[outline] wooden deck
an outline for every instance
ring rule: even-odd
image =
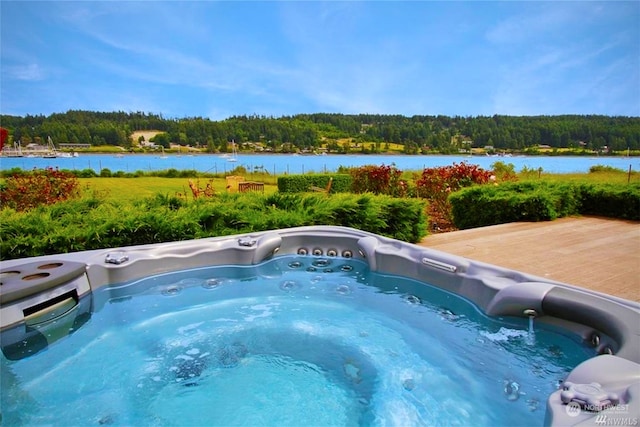
[[[549,222],[525,223],[513,223],[427,236],[420,244],[441,251],[523,272],[631,300],[640,302],[640,223],[635,222],[592,217],[564,218]]]

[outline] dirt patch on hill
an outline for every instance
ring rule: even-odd
[[[149,142],[149,140],[158,134],[163,133],[162,131],[152,130],[145,130],[143,131],[134,131],[131,136],[131,140],[133,141],[134,145],[137,145],[140,138],[142,136],[144,137],[144,141]]]

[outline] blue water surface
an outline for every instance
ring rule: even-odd
[[[226,173],[241,165],[250,172],[263,171],[273,174],[296,174],[314,172],[335,172],[340,166],[393,165],[402,170],[421,170],[426,167],[447,166],[454,163],[467,162],[488,169],[497,161],[513,164],[517,172],[524,168],[535,169],[542,168],[544,172],[555,173],[586,173],[593,165],[605,165],[628,171],[630,166],[635,171],[640,170],[640,157],[613,157],[605,156],[595,157],[579,156],[567,157],[545,156],[515,156],[511,157],[423,155],[327,155],[323,156],[311,155],[240,155],[237,162],[230,162],[225,158],[218,155],[182,155],[172,154],[162,158],[157,155],[135,154],[126,154],[121,157],[113,155],[90,155],[80,154],[79,157],[65,158],[0,158],[0,169],[5,170],[17,167],[26,170],[50,167],[76,170],[91,169],[97,172],[105,168],[114,172],[157,171],[171,168],[179,170],[194,170],[213,173]]]
[[[488,318],[464,299],[410,279],[370,272],[364,263],[350,259],[303,256],[283,256],[256,266],[204,268],[161,275],[101,289],[94,297],[94,313],[86,325],[37,354],[14,362],[1,357],[2,381],[2,425],[119,425],[171,426],[402,425],[542,426],[547,397],[574,366],[595,354],[576,337],[537,324],[530,334],[526,320]]]

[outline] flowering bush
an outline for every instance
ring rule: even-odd
[[[462,188],[470,186],[474,184],[487,184],[492,178],[492,172],[485,170],[478,166],[463,162],[461,163],[455,163],[451,166],[445,166],[430,168],[425,168],[422,172],[421,176],[416,182],[416,192],[419,197],[423,197],[429,200],[431,209],[447,220],[451,221],[451,207],[448,200],[448,195]]]
[[[515,171],[515,166],[511,163],[506,164],[506,163],[500,161],[496,161],[491,165],[496,181],[501,182],[513,182],[518,181],[518,177]]]
[[[398,169],[393,165],[388,166],[386,165],[377,166],[371,165],[366,165],[361,167],[351,169],[350,173],[353,179],[352,184],[352,192],[357,193],[361,193],[370,192],[376,194],[384,194],[396,197],[404,197],[407,193],[407,183],[401,179],[402,171]]]
[[[8,178],[0,191],[0,205],[3,207],[10,207],[19,211],[29,210],[40,205],[49,205],[78,196],[79,180],[70,172],[61,171],[57,169],[49,168],[45,169],[36,169],[30,173],[15,174]]]

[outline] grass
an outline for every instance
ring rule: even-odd
[[[548,174],[543,171],[539,178],[537,172],[533,173],[519,173],[518,176],[520,181],[531,180],[543,180],[557,182],[580,182],[601,183],[624,184],[629,182],[634,183],[640,183],[640,172],[632,172],[630,176],[627,172],[606,171],[587,173],[563,174]]]
[[[107,200],[134,201],[155,196],[157,193],[165,196],[176,196],[185,197],[189,200],[193,199],[188,179],[182,178],[139,177],[137,178],[79,178],[80,187],[87,192],[93,192]],[[227,193],[225,178],[196,178],[192,180],[202,188],[206,187],[207,183],[211,182],[216,193]],[[265,193],[268,194],[277,191],[277,185],[266,182],[265,185]]]
[[[79,178],[81,188],[99,194],[107,199],[127,201],[133,201],[159,194],[167,196],[181,196],[191,200],[192,196],[187,178],[139,177],[137,178]],[[519,181],[540,180],[555,182],[580,182],[626,184],[630,178],[627,172],[604,171],[602,172],[567,174],[556,174],[542,173],[539,178],[537,172],[527,173],[518,173]],[[211,182],[216,193],[226,193],[226,179],[222,176],[212,178],[197,178],[193,180],[202,188],[206,187],[207,183]],[[265,176],[250,174],[246,176],[247,180],[265,182],[265,193],[269,194],[277,191],[277,178],[271,175]],[[405,171],[402,178],[411,181],[420,175],[410,171]],[[630,183],[640,183],[640,172],[631,172]]]

